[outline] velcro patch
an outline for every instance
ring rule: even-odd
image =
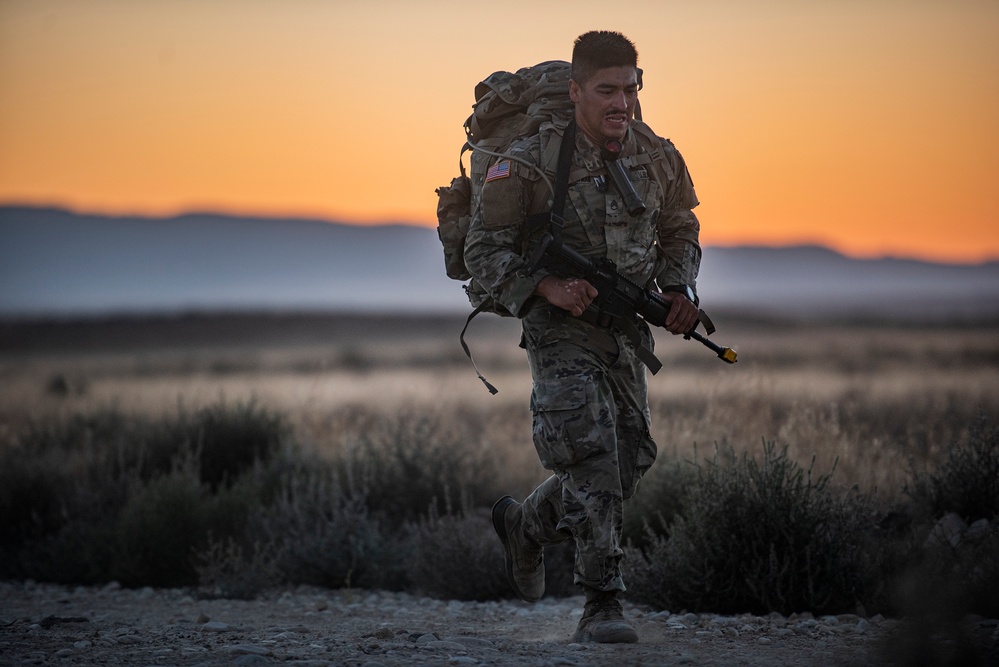
[[[506,178],[510,176],[510,160],[504,160],[490,167],[486,175],[485,182],[487,183],[496,180]]]

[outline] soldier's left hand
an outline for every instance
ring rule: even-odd
[[[684,296],[675,292],[667,292],[662,294],[663,298],[670,302],[670,309],[663,326],[674,335],[685,334],[694,328],[698,319],[698,308]]]

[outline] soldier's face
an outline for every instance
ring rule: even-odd
[[[638,95],[637,73],[635,67],[621,66],[599,69],[582,86],[572,79],[570,83],[570,96],[575,105],[575,116],[577,124],[590,139],[600,147],[609,139],[623,140],[633,117]]]

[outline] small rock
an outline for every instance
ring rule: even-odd
[[[464,645],[451,641],[447,641],[440,640],[436,641],[432,641],[421,645],[422,648],[445,651],[462,651],[466,650]]]
[[[243,644],[238,644],[229,648],[230,653],[238,655],[249,655],[270,656],[274,654],[269,648]]]
[[[204,623],[201,627],[202,631],[207,632],[225,632],[229,630],[230,626],[225,623],[217,621],[209,621],[211,622]]]
[[[208,615],[203,612],[200,612],[196,620],[196,624],[202,625],[209,622],[212,619]]]
[[[238,667],[251,667],[257,665],[268,665],[272,663],[264,656],[252,654],[245,655],[241,655],[232,662]]]
[[[458,643],[469,648],[487,648],[491,649],[495,648],[495,644],[491,641],[476,637],[445,637],[443,640]]]
[[[124,645],[133,645],[142,643],[142,640],[139,636],[131,634],[127,634],[117,638],[117,643]]]

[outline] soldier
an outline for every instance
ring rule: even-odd
[[[520,504],[508,495],[495,502],[492,520],[505,549],[507,573],[516,592],[524,601],[538,601],[545,591],[543,549],[571,538],[575,541],[574,581],[585,591],[585,610],[572,640],[582,642],[637,642],[637,632],[624,618],[618,594],[626,589],[620,570],[623,506],[655,459],[657,447],[651,436],[645,368],[636,357],[634,338],[624,335],[622,322],[601,312],[594,302],[598,291],[584,279],[546,271],[526,272],[526,242],[521,238],[526,219],[550,193],[537,172],[520,161],[541,166],[543,149],[575,123],[575,145],[561,240],[590,259],[610,258],[622,274],[639,285],[659,287],[671,304],[665,328],[676,335],[694,327],[698,315],[693,288],[700,261],[699,223],[691,210],[698,202],[682,157],[669,141],[656,136],[634,119],[639,85],[636,47],[617,32],[593,31],[577,37],[572,52],[570,94],[574,107],[566,122],[544,125],[537,135],[516,142],[508,153],[518,159],[498,158],[490,168],[474,211],[465,246],[465,264],[472,275],[498,303],[523,320],[522,346],[527,350],[532,376],[533,438],[541,463],[554,473]],[[608,139],[622,142],[621,162],[629,166],[628,175],[646,210],[631,217],[623,204],[622,194],[610,185],[601,151]],[[643,344],[650,349],[654,343],[646,322],[637,317],[627,325],[637,327]]]

